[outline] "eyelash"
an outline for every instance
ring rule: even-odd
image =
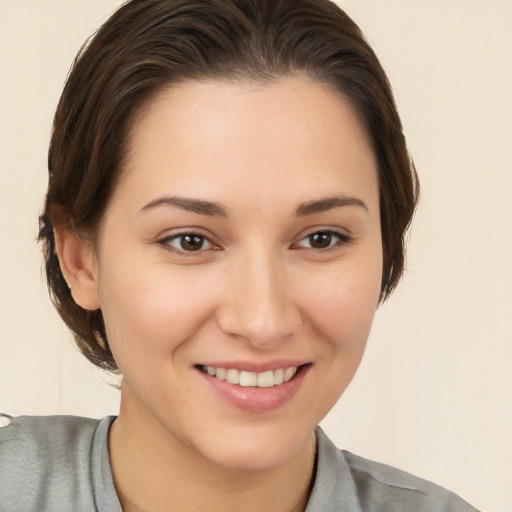
[[[167,250],[183,256],[195,256],[207,250],[215,250],[217,247],[204,235],[192,231],[190,232],[185,232],[166,237],[158,241],[159,244],[163,246]],[[196,250],[186,250],[182,245],[187,237],[200,239],[200,247]],[[177,241],[181,247],[176,247],[171,244],[175,241]],[[204,248],[205,243],[210,247]],[[181,239],[181,243],[178,241]]]
[[[220,249],[208,237],[196,232],[191,231],[180,233],[166,237],[157,242],[169,251],[185,257],[192,257],[200,255],[206,251]],[[350,244],[353,240],[352,236],[330,229],[321,229],[312,232],[301,238],[298,243],[292,244],[292,249],[297,249],[302,248],[313,251],[316,253],[329,251],[341,246]],[[319,236],[328,237],[328,245],[325,247],[311,247],[312,237]],[[197,250],[187,250],[182,246],[187,237],[196,239],[191,241],[201,244]],[[173,246],[171,242],[178,242],[180,247]],[[301,244],[306,241],[309,241],[309,247]]]
[[[303,247],[300,243],[307,240],[311,243],[312,237],[320,235],[329,237],[329,243],[327,247],[316,248],[312,247],[305,247],[316,252],[323,252],[331,250],[335,248],[343,245],[347,245],[353,241],[352,237],[344,233],[329,229],[321,229],[312,232],[303,237],[295,246],[298,247]],[[331,239],[337,239],[336,243],[330,243],[334,240]]]

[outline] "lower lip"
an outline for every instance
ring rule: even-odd
[[[245,387],[227,382],[228,381],[218,379],[200,370],[197,370],[211,388],[215,392],[223,399],[237,408],[246,411],[257,413],[261,413],[275,410],[291,400],[298,390],[311,366],[307,365],[300,368],[293,378],[282,384],[267,388],[251,387]]]

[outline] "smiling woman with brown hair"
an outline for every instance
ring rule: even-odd
[[[474,509],[446,490],[395,469],[337,450],[317,426],[348,386],[362,358],[376,308],[395,288],[404,266],[404,237],[416,206],[418,186],[386,75],[355,23],[328,0],[141,0],[129,2],[116,12],[81,51],[70,74],[56,112],[49,156],[49,188],[40,228],[51,297],[85,356],[99,367],[122,374],[120,415],[99,421],[67,417],[14,419],[1,433],[0,503],[3,510],[198,511],[206,510],[293,511],[365,510],[470,511]]]

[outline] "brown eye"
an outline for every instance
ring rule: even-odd
[[[206,250],[212,248],[212,244],[205,236],[194,233],[186,233],[173,236],[166,239],[160,242],[179,252],[198,252],[202,250]]]
[[[350,242],[351,238],[347,235],[334,231],[326,230],[322,230],[310,234],[300,240],[297,246],[312,249],[320,250],[325,249]]]
[[[309,235],[309,242],[311,247],[315,249],[323,249],[328,247],[331,245],[333,237],[330,232],[323,231],[315,233]]]
[[[204,243],[204,237],[197,235],[191,234],[193,235],[184,235],[180,237],[181,241],[180,242],[181,248],[186,251],[198,251],[203,247]]]

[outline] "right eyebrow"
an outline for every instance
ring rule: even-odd
[[[207,216],[228,217],[227,210],[220,204],[204,200],[187,198],[174,196],[164,196],[153,200],[146,204],[138,213],[143,213],[147,211],[161,206],[168,207],[177,207],[184,210]]]

